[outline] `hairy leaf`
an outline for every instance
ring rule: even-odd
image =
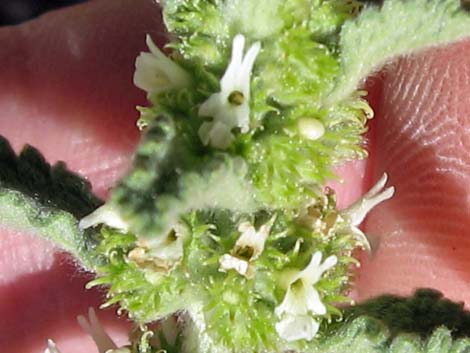
[[[343,26],[339,44],[341,68],[335,87],[327,99],[328,103],[332,104],[347,98],[368,75],[382,66],[388,61],[398,56],[413,53],[420,49],[444,44],[462,39],[470,36],[470,13],[462,9],[460,0],[386,0],[381,7],[371,6],[364,9],[356,19],[346,22]]]
[[[72,255],[86,268],[92,270],[97,263],[98,259],[91,250],[95,245],[93,238],[91,233],[84,233],[78,229],[78,222],[70,213],[51,207],[46,206],[20,192],[8,189],[0,188],[0,225],[11,227],[18,230],[34,234],[51,241]]]
[[[245,177],[247,167],[241,158],[233,158],[219,154],[203,154],[197,149],[202,149],[202,145],[198,146],[179,129],[176,122],[165,116],[161,116],[147,128],[145,136],[136,151],[132,168],[128,174],[113,191],[110,201],[117,206],[122,217],[129,225],[132,232],[140,236],[160,236],[170,230],[182,215],[192,210],[217,208],[237,211],[254,209],[254,192]]]
[[[91,212],[102,202],[92,194],[90,184],[75,174],[67,170],[64,163],[60,162],[51,167],[35,148],[28,146],[17,156],[14,152],[5,138],[0,137],[0,225],[35,234],[53,242],[66,251],[70,253],[88,269],[92,269],[98,261],[91,250],[95,244],[92,232],[83,232],[78,229],[77,218]]]
[[[9,189],[16,190],[32,198],[38,203],[44,206],[61,209],[70,213],[77,218],[80,218],[91,212],[99,206],[102,202],[91,193],[91,185],[81,177],[68,170],[63,162],[59,162],[52,166],[48,164],[38,150],[30,146],[26,145],[18,156],[14,152],[6,139],[0,136],[0,189]]]

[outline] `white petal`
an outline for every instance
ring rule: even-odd
[[[252,247],[256,246],[259,237],[253,225],[247,222],[244,222],[239,225],[238,230],[241,234],[239,238],[237,240],[235,244],[235,248],[238,247]]]
[[[230,255],[228,254],[224,254],[219,260],[220,267],[220,271],[225,272],[230,271],[228,270],[233,270],[237,271],[240,275],[246,276],[248,272],[249,265],[247,261],[238,258]]]
[[[328,270],[336,265],[338,260],[336,256],[334,255],[330,255],[320,266],[320,270],[322,274]]]
[[[214,122],[211,129],[209,134],[210,142],[211,146],[221,149],[225,149],[229,147],[232,142],[234,138],[233,134],[231,133],[231,129],[225,124],[218,122]]]
[[[138,264],[141,264],[145,266],[151,263],[157,268],[162,271],[168,271],[178,264],[183,256],[184,229],[179,225],[176,225],[172,230],[168,232],[166,236],[152,237],[139,237],[137,243],[138,247],[134,248],[128,255],[128,258]]]
[[[260,233],[266,234],[266,238],[268,236],[271,230],[272,226],[273,226],[276,219],[276,216],[272,216],[271,219],[262,225],[260,227],[258,231]]]
[[[307,300],[304,284],[303,282],[293,286],[289,286],[287,290],[283,300],[281,304],[275,308],[275,313],[278,317],[285,313],[293,315],[305,315],[308,313]]]
[[[154,43],[149,35],[147,35],[146,40],[147,45],[150,49],[150,53],[146,52],[142,52],[137,58],[135,64],[136,69],[134,75],[134,84],[138,87],[150,93],[156,93],[172,89],[181,88],[190,85],[190,77],[188,73],[164,54]]]
[[[245,40],[244,35],[239,34],[234,37],[232,45],[232,50],[231,59],[229,64],[221,80],[221,90],[226,92],[235,90],[235,85],[237,81],[237,77],[240,73],[240,70],[242,65],[243,49],[244,51]]]
[[[377,205],[384,201],[389,199],[393,196],[394,192],[394,187],[390,187],[382,191],[383,188],[387,180],[387,176],[385,173],[380,180],[360,199],[353,204],[341,213],[345,216],[350,220],[351,225],[356,226],[360,225],[368,213]]]
[[[214,117],[219,114],[219,112],[222,108],[224,105],[223,98],[221,93],[213,93],[207,100],[201,104],[198,111],[198,115],[204,117]]]
[[[239,127],[244,130],[248,127],[249,121],[249,107],[245,103],[239,106],[234,106],[228,103],[220,103],[217,107],[215,112],[212,116],[214,117],[214,122],[219,122],[225,124],[230,130],[235,127]]]
[[[153,41],[150,35],[148,33],[146,36],[146,43],[151,53],[157,57],[161,56],[165,56],[164,55],[158,47]]]
[[[249,108],[248,103],[246,100],[242,105],[235,108],[235,126],[239,127],[240,128],[242,133],[245,133],[249,131],[249,115],[250,111]]]
[[[183,87],[189,84],[190,79],[188,73],[172,60],[168,57],[156,46],[151,37],[147,33],[146,39],[146,43],[150,50],[159,69],[158,72],[160,76],[166,76],[165,80],[173,84],[174,87],[179,88]]]
[[[308,310],[314,314],[319,315],[325,315],[326,313],[326,307],[321,301],[317,290],[311,286],[306,286],[305,289],[305,294],[306,302]]]
[[[163,261],[167,261],[170,263],[178,262],[182,258],[183,254],[183,239],[180,237],[175,240],[171,241],[164,241],[157,245],[152,244],[150,249],[150,253],[151,257],[159,259]]]
[[[369,253],[371,250],[371,245],[369,239],[366,235],[365,233],[364,233],[358,228],[354,226],[350,228],[350,230],[352,233],[352,234],[361,245],[363,246],[364,250],[368,251]]]
[[[306,284],[311,285],[317,282],[321,276],[320,265],[322,257],[322,253],[320,251],[316,251],[312,256],[310,262],[303,270],[299,272],[297,278],[301,278]]]
[[[238,231],[243,234],[252,234],[256,233],[256,231],[253,225],[249,222],[241,222],[238,227]]]
[[[239,73],[238,71],[237,83],[245,97],[245,99],[248,103],[250,95],[250,82],[251,74],[255,60],[260,51],[261,47],[260,42],[255,42],[249,49],[246,54],[244,58]]]
[[[156,69],[154,64],[153,59],[149,53],[142,53],[136,58],[135,67],[136,69],[134,74],[133,81],[134,85],[139,88],[150,93],[156,85],[155,78],[155,73]]]
[[[374,196],[380,192],[385,186],[387,182],[388,178],[388,176],[385,172],[381,177],[376,183],[369,191],[364,194],[363,198],[370,198]]]
[[[93,308],[89,308],[88,316],[88,320],[83,316],[78,316],[77,320],[82,329],[90,335],[93,339],[98,349],[99,353],[105,353],[109,350],[112,350],[117,348],[116,344],[113,341],[109,336],[104,330],[99,321]]]
[[[310,285],[314,284],[318,282],[323,273],[332,267],[337,264],[337,257],[333,255],[328,257],[322,265],[321,263],[322,255],[320,251],[314,253],[308,266],[302,271],[300,273],[298,277],[302,279],[306,284]]]
[[[80,220],[79,224],[79,228],[83,230],[84,229],[95,226],[99,224],[105,224],[120,231],[127,232],[128,228],[128,224],[123,220],[118,212],[114,207],[109,204],[105,204],[87,216]]]
[[[250,260],[255,260],[261,254],[264,249],[266,239],[269,235],[271,228],[274,222],[274,217],[265,224],[262,225],[258,231],[256,231],[253,225],[247,222],[241,223],[238,228],[241,233],[241,235],[236,242],[234,250],[248,247],[253,249],[253,254]]]
[[[47,343],[47,347],[44,352],[45,353],[60,353],[60,352],[56,345],[54,341],[50,339],[48,339]]]
[[[295,316],[288,315],[275,325],[276,330],[279,336],[283,339],[290,342],[302,339],[304,339],[308,341],[312,340],[318,331],[319,327],[319,323],[309,316],[305,315]]]
[[[249,132],[249,127],[250,111],[249,107],[250,83],[250,78],[255,59],[259,52],[261,47],[259,42],[252,45],[245,56],[243,57],[245,39],[243,35],[238,34],[233,39],[231,59],[223,76],[220,83],[221,91],[210,96],[206,101],[201,104],[198,113],[201,116],[213,117],[213,125],[208,134],[207,125],[200,129],[199,133],[204,144],[209,144],[214,147],[224,149],[228,147],[234,138],[231,131],[234,127],[239,127],[242,133]],[[227,98],[235,91],[240,91],[245,98],[240,106],[229,103]],[[222,123],[225,127],[215,124]],[[210,135],[209,139],[206,135]]]

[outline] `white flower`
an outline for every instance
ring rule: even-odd
[[[251,277],[252,274],[249,267],[249,262],[243,259],[238,258],[229,254],[225,254],[219,258],[219,263],[220,265],[219,270],[222,272],[226,272],[230,270],[234,270],[240,274],[246,277]]]
[[[310,340],[314,337],[318,330],[319,324],[313,319],[312,315],[322,315],[326,314],[326,308],[320,299],[319,292],[313,287],[320,279],[324,272],[336,265],[337,261],[337,257],[333,255],[329,257],[321,264],[322,255],[320,251],[316,251],[306,268],[295,273],[288,282],[288,288],[282,303],[275,309],[275,313],[283,319],[275,325],[276,330],[280,337],[288,341],[293,341],[301,339]]]
[[[80,220],[79,224],[79,228],[83,230],[87,228],[92,227],[98,224],[105,224],[111,227],[119,230],[123,232],[128,232],[128,225],[121,217],[117,210],[113,206],[109,204],[105,204],[97,209],[87,216]]]
[[[88,315],[88,320],[83,316],[78,316],[77,320],[82,329],[88,334],[92,337],[98,349],[99,353],[126,353],[130,351],[125,348],[118,348],[117,346],[105,331],[99,321],[93,308],[89,308]]]
[[[353,233],[364,248],[369,251],[372,249],[368,238],[358,227],[363,221],[367,214],[376,206],[386,200],[390,199],[393,195],[395,191],[394,187],[390,187],[383,189],[387,181],[387,174],[384,173],[377,183],[361,198],[346,209],[341,212],[341,214],[350,224],[349,230]]]
[[[252,224],[248,222],[244,222],[239,225],[238,230],[241,234],[239,238],[236,242],[234,248],[232,252],[240,257],[244,257],[250,260],[254,260],[257,259],[264,249],[265,242],[270,232],[275,220],[275,217],[272,217],[268,222],[260,226],[259,230],[256,230]]]
[[[169,90],[187,87],[190,83],[190,77],[188,73],[164,54],[160,50],[154,43],[148,34],[146,37],[146,43],[151,52],[142,52],[137,58],[135,64],[136,70],[134,74],[134,84],[138,87],[150,93],[158,93]]]
[[[213,94],[199,107],[199,116],[214,118],[211,122],[204,122],[199,129],[199,135],[204,145],[210,145],[217,148],[224,149],[228,147],[233,139],[232,128],[239,127],[242,133],[248,132],[249,128],[249,118],[250,82],[251,72],[256,58],[261,48],[260,42],[256,42],[249,48],[244,57],[243,54],[245,43],[245,39],[243,35],[239,34],[233,39],[231,60],[220,82],[221,91]]]
[[[164,236],[161,236],[149,238],[140,237],[137,242],[137,247],[130,251],[128,257],[138,265],[142,267],[151,269],[157,273],[166,273],[179,263],[183,255],[183,246],[184,236],[186,233],[183,227],[177,224],[169,233]]]
[[[312,340],[318,331],[319,327],[319,323],[313,319],[310,315],[286,315],[284,319],[277,323],[275,327],[280,337],[288,341],[294,341],[304,339],[308,341]]]
[[[47,343],[47,347],[44,352],[45,353],[60,353],[60,352],[56,345],[54,341],[50,339],[48,339]]]
[[[251,262],[257,259],[261,254],[264,249],[265,242],[269,234],[275,219],[274,217],[266,223],[262,225],[257,232],[252,224],[245,222],[241,223],[238,228],[241,235],[236,242],[234,247],[229,254],[225,254],[219,259],[220,271],[225,272],[229,270],[234,270],[247,278],[252,278],[254,274],[254,270]]]

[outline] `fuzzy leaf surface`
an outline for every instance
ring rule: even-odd
[[[46,206],[63,210],[71,214],[77,218],[80,218],[90,213],[103,203],[92,194],[90,183],[71,171],[67,170],[65,163],[59,162],[52,166],[48,164],[40,152],[33,147],[28,145],[23,148],[19,155],[16,155],[6,139],[0,136],[0,188],[16,190],[34,199],[40,204]]]
[[[366,7],[356,19],[347,21],[342,27],[339,45],[340,57],[340,70],[335,87],[327,98],[327,102],[332,104],[348,97],[366,77],[374,71],[380,69],[385,63],[398,56],[410,54],[427,47],[442,45],[465,38],[470,36],[470,13],[462,8],[460,0],[385,0],[381,7],[375,6]]]
[[[79,230],[77,219],[93,211],[102,202],[91,193],[91,185],[77,175],[67,170],[64,163],[60,162],[51,167],[36,149],[30,146],[26,146],[19,155],[15,154],[6,139],[0,136],[0,225],[13,228],[40,236],[53,242],[79,260],[86,268],[91,269],[97,260],[90,250],[95,242],[91,232],[83,232]]]
[[[205,154],[198,150],[202,149],[182,126],[186,125],[162,115],[149,127],[135,153],[132,167],[128,174],[113,191],[111,200],[118,208],[124,220],[130,224],[130,230],[135,234],[149,237],[162,235],[169,231],[182,215],[192,210],[207,209],[253,210],[255,206],[253,189],[245,179],[246,167],[241,158],[232,158],[219,154]]]

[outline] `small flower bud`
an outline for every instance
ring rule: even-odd
[[[324,126],[319,120],[312,118],[301,118],[298,122],[298,126],[300,134],[306,138],[310,140],[316,140],[323,136],[325,132],[325,130]]]

